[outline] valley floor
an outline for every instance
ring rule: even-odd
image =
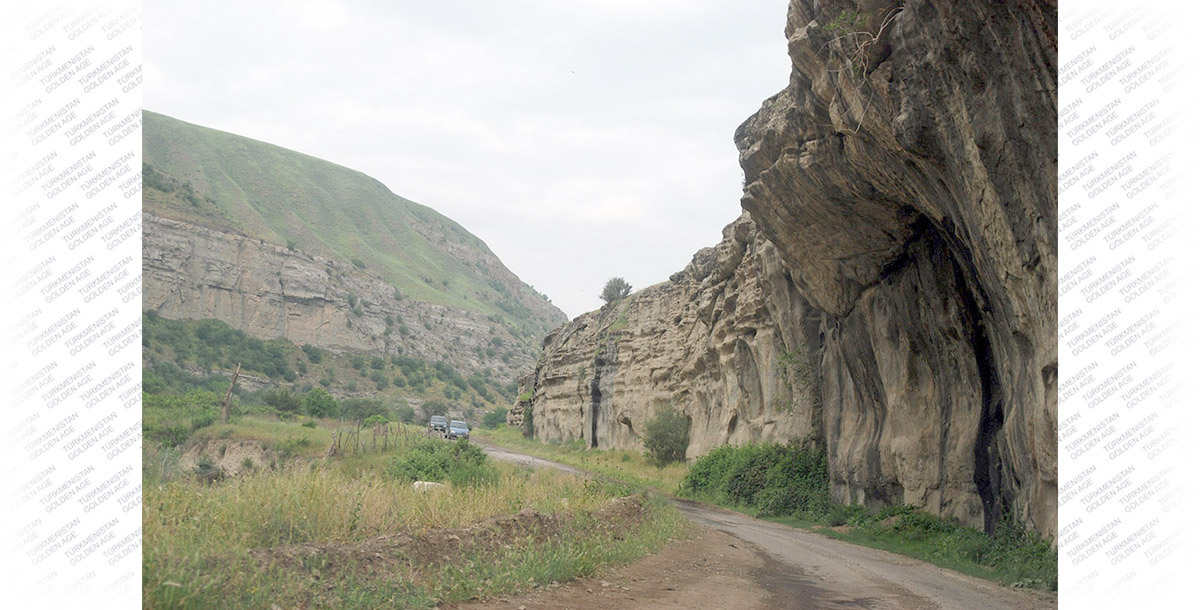
[[[672,542],[665,550],[598,577],[559,586],[551,585],[525,595],[504,597],[452,606],[459,609],[624,608],[816,608],[1037,610],[1057,608],[1055,594],[1010,588],[938,567],[922,561],[825,537],[819,534],[752,518],[739,513],[678,499],[675,505],[697,526],[688,538]],[[488,447],[487,451],[496,458],[546,465],[546,460]]]

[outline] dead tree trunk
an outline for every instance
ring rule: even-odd
[[[232,394],[237,379],[240,373],[240,364],[239,362],[231,378],[231,382],[223,401],[221,419],[222,423],[228,423],[229,419]]]

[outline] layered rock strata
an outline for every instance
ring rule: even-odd
[[[145,213],[143,233],[143,308],[172,319],[217,319],[260,339],[284,338],[299,345],[308,344],[337,351],[353,350],[382,354],[402,353],[434,362],[444,360],[463,372],[489,368],[500,378],[515,378],[532,366],[534,359],[520,340],[486,314],[408,299],[397,299],[396,290],[383,279],[355,267],[231,232],[220,231]]]
[[[813,394],[807,354],[811,352],[800,324],[779,325],[778,320],[803,320],[808,309],[791,281],[773,245],[762,238],[747,215],[725,228],[721,244],[698,252],[691,263],[668,282],[648,288],[595,312],[583,314],[548,337],[532,383],[535,432],[544,441],[584,440],[589,448],[639,448],[644,427],[660,407],[680,408],[691,419],[691,436],[687,455],[692,458],[723,444],[806,438],[813,430]]]
[[[680,406],[692,419],[691,457],[721,443],[818,437],[826,442],[835,499],[874,506],[903,502],[989,530],[1009,516],[1053,538],[1057,504],[1057,396],[1056,7],[1054,2],[791,2],[786,30],[792,67],[789,84],[735,132],[747,184],[741,205],[750,215],[731,226],[718,249],[702,251],[684,273],[619,305],[580,317],[548,338],[533,386],[534,423],[541,438],[583,438],[596,447],[637,447],[637,433],[659,403]],[[798,366],[800,381],[785,384],[787,365]]]

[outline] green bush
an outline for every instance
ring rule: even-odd
[[[440,482],[447,481],[456,486],[494,484],[499,480],[499,472],[487,459],[486,455],[478,446],[471,444],[464,439],[453,443],[435,439],[423,439],[407,447],[391,463],[388,467],[389,474],[403,481],[431,481]]]
[[[143,317],[143,344],[150,348],[147,353],[160,353],[165,348],[169,348],[178,364],[184,366],[192,365],[207,370],[219,369],[233,370],[239,363],[243,371],[258,372],[273,378],[282,378],[295,372],[289,371],[287,353],[288,343],[283,340],[264,341],[252,337],[217,320],[169,320],[148,312]],[[154,369],[158,371],[165,362],[151,358]]]
[[[829,514],[833,506],[828,485],[828,472],[824,449],[821,445],[806,445],[750,444],[738,447],[723,446],[698,459],[682,483],[685,492],[695,496],[753,508],[761,515],[779,516],[784,515],[823,517]]]
[[[357,421],[361,421],[373,415],[388,415],[388,410],[383,401],[359,398],[349,398],[341,401],[340,406],[340,415],[342,419]]]
[[[338,402],[322,387],[311,389],[304,397],[303,402],[304,412],[313,417],[335,417],[338,413]]]
[[[403,423],[409,423],[407,424],[415,423],[416,417],[415,409],[405,403],[397,408],[397,416],[399,421]]]
[[[627,297],[630,293],[631,289],[631,285],[622,278],[618,277],[614,277],[609,279],[603,288],[600,297],[607,304]]]
[[[177,447],[187,442],[193,432],[197,429],[214,424],[220,412],[219,404],[224,396],[215,391],[195,389],[183,394],[143,394],[143,435],[146,440],[161,443],[167,447]]]
[[[687,447],[689,443],[691,422],[689,418],[676,408],[668,406],[662,406],[657,410],[654,418],[647,424],[643,438],[643,443],[653,460],[660,465],[678,461],[684,461]]]
[[[484,417],[482,423],[482,427],[489,429],[493,429],[497,428],[505,423],[507,419],[508,408],[498,407],[497,408],[487,413]]]
[[[310,362],[314,364],[318,364],[322,362],[323,359],[322,350],[309,344],[305,344],[301,348],[307,356]]]
[[[302,406],[302,402],[301,398],[295,395],[287,388],[280,387],[267,392],[264,398],[264,402],[268,405],[282,412],[293,414],[299,412]]]

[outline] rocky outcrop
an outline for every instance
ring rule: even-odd
[[[386,281],[356,267],[230,232],[215,230],[146,213],[143,228],[143,310],[156,310],[158,314],[171,319],[217,319],[261,339],[285,338],[298,345],[308,344],[337,351],[353,350],[384,354],[401,353],[434,362],[444,360],[463,372],[489,368],[501,378],[514,378],[530,368],[534,360],[522,342],[492,316],[406,298],[397,299],[397,291]]]
[[[841,501],[907,501],[989,528],[1009,513],[1049,536],[1056,530],[1057,416],[1056,4],[1052,2],[791,2],[786,29],[793,68],[789,86],[738,129],[736,136],[747,181],[743,204],[778,250],[805,295],[821,313],[820,379],[832,479]],[[851,13],[860,17],[847,34],[835,24]]]
[[[752,219],[732,224],[718,249],[702,251],[684,273],[625,302],[582,317],[548,338],[533,389],[534,422],[541,438],[585,438],[592,447],[636,447],[638,429],[659,403],[680,406],[692,419],[691,457],[719,443],[803,438],[811,433],[826,441],[835,499],[874,506],[902,502],[988,530],[1010,515],[1049,538],[1055,536],[1057,496],[1056,4],[1052,3],[792,1],[786,30],[793,69],[787,86],[735,132],[747,183],[742,205]],[[787,367],[795,362],[800,380],[788,385]]]
[[[543,440],[584,440],[588,447],[639,448],[641,432],[660,406],[679,408],[692,420],[688,457],[695,457],[723,444],[806,438],[814,429],[810,349],[801,323],[809,310],[790,279],[773,245],[763,238],[746,215],[725,228],[721,244],[698,252],[688,267],[665,282],[576,319],[548,337],[532,384],[535,433]]]

